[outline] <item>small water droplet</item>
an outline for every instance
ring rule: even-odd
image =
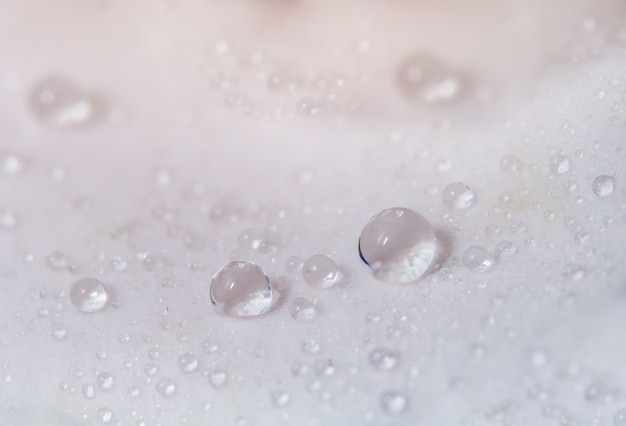
[[[584,279],[586,275],[586,270],[583,266],[574,264],[568,264],[563,269],[562,273],[564,277],[573,281],[578,281]]]
[[[382,408],[386,413],[390,414],[395,415],[403,413],[406,409],[408,404],[408,400],[406,396],[402,393],[393,391],[389,391],[384,393],[380,396],[380,401]]]
[[[469,207],[473,204],[475,196],[472,190],[468,186],[460,182],[455,183],[451,183],[444,188],[442,192],[442,199],[445,206],[450,209],[464,209]]]
[[[165,397],[171,397],[175,395],[177,387],[175,382],[171,378],[164,377],[158,381],[156,385],[156,389],[158,393]]]
[[[290,394],[287,392],[283,390],[276,390],[272,392],[271,391],[270,397],[272,402],[274,406],[280,408],[285,407],[289,404],[290,400]]]
[[[614,191],[615,185],[615,180],[613,176],[601,175],[594,178],[592,182],[592,189],[595,195],[599,197],[606,197],[610,195]]]
[[[82,387],[81,392],[85,397],[89,399],[93,399],[95,395],[95,388],[94,386],[90,384],[87,384]]]
[[[566,173],[570,170],[571,166],[571,162],[569,158],[563,155],[556,155],[550,158],[549,165],[550,170],[557,174],[562,174]]]
[[[70,290],[70,299],[73,305],[83,312],[90,313],[101,311],[106,305],[108,298],[107,292],[105,287],[99,280],[92,278],[81,278],[73,284]]]
[[[272,304],[272,292],[270,283],[268,278],[260,267],[248,261],[232,261],[227,264],[213,276],[210,287],[211,300],[217,312],[223,315],[238,317],[254,316],[262,314],[268,311]]]
[[[466,250],[463,256],[463,262],[464,266],[470,270],[480,272],[485,272],[491,269],[493,265],[493,259],[487,250],[482,247],[478,246],[472,246]]]
[[[517,253],[518,249],[516,245],[513,242],[505,240],[498,243],[495,248],[495,252],[498,258],[502,259],[510,257],[516,253]]]
[[[299,322],[312,322],[317,317],[318,313],[318,309],[316,303],[307,298],[303,297],[297,297],[291,302],[289,311],[292,318]]]
[[[98,374],[97,379],[98,385],[100,389],[104,390],[108,390],[112,389],[115,383],[114,377],[110,373],[106,372],[105,372]]]
[[[522,161],[513,155],[504,155],[500,161],[500,168],[503,172],[511,174],[516,174],[522,171],[523,165]]]
[[[394,369],[398,366],[400,358],[399,353],[383,348],[376,348],[370,352],[368,359],[371,366],[377,370],[382,371],[388,371]]]
[[[110,423],[113,419],[113,411],[105,407],[98,409],[98,417],[102,423],[106,424]]]
[[[190,353],[184,353],[179,356],[177,362],[179,369],[184,373],[191,373],[195,371],[199,366],[199,362],[196,356]]]
[[[622,408],[615,413],[613,417],[613,422],[614,426],[626,426],[626,408]]]
[[[220,388],[224,386],[226,384],[228,377],[227,373],[223,370],[219,369],[216,369],[211,372],[209,376],[209,381],[211,385],[215,388]]]
[[[359,239],[359,253],[362,259],[370,268],[376,278],[383,281],[393,283],[408,283],[416,281],[425,273],[435,257],[437,247],[435,233],[427,219],[412,210],[404,208],[392,208],[383,211],[369,220],[363,229]]]
[[[321,351],[321,346],[315,340],[311,339],[307,340],[302,343],[301,349],[304,354],[311,355],[315,355],[320,353]]]
[[[313,255],[304,262],[302,269],[302,275],[304,279],[311,287],[324,288],[329,288],[333,286],[338,279],[339,272],[336,264],[333,259],[325,255]]]
[[[429,104],[439,104],[448,103],[458,99],[466,89],[467,82],[465,77],[459,72],[450,67],[437,57],[426,53],[417,53],[412,55],[399,65],[397,76],[397,82],[399,89],[407,98]]]

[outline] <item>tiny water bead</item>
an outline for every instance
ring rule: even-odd
[[[259,266],[247,261],[232,261],[227,264],[213,276],[210,287],[211,300],[217,312],[223,315],[237,317],[246,317],[259,315],[265,313],[271,308],[273,296],[270,282],[267,276]]]
[[[302,269],[302,275],[304,279],[311,287],[324,288],[330,288],[336,283],[339,273],[337,266],[333,259],[325,255],[313,255],[304,262]]]
[[[106,305],[108,298],[107,290],[103,284],[98,280],[94,278],[81,278],[72,285],[69,296],[71,301],[74,306],[83,312],[90,313],[101,311]]]
[[[435,258],[437,248],[435,232],[428,220],[411,209],[397,207],[384,210],[369,220],[362,231],[359,240],[359,253],[361,258],[369,267],[376,278],[382,281],[392,283],[409,283],[417,281],[427,270]]]
[[[594,178],[592,182],[592,189],[595,195],[602,198],[609,196],[614,190],[615,186],[615,180],[613,176],[601,175]]]
[[[463,255],[463,262],[464,266],[470,270],[479,272],[483,272],[487,271],[491,269],[493,265],[493,258],[485,248],[478,246],[472,246],[465,251]]]
[[[468,186],[460,182],[452,183],[446,186],[442,192],[442,199],[445,206],[450,209],[464,209],[469,207],[473,204],[475,196],[472,190]]]

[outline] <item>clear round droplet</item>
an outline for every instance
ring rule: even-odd
[[[475,196],[472,190],[468,186],[460,182],[452,183],[446,186],[442,192],[442,199],[445,206],[450,209],[464,209],[469,207],[473,204]]]
[[[614,177],[606,175],[601,175],[594,178],[592,182],[592,189],[595,195],[602,198],[609,196],[614,190],[615,186],[615,181]]]
[[[171,397],[175,395],[176,391],[176,383],[171,379],[166,377],[161,379],[157,382],[156,389],[158,393],[165,397]]]
[[[98,280],[94,278],[81,278],[73,284],[70,290],[70,299],[73,305],[83,312],[90,313],[101,311],[106,305],[108,299],[108,295],[105,286]]]
[[[248,261],[232,261],[227,264],[213,276],[210,287],[211,300],[217,312],[223,315],[237,317],[244,317],[260,315],[268,311],[272,304],[272,291],[269,279],[260,267]]]
[[[394,369],[398,366],[400,359],[399,353],[383,348],[376,348],[370,352],[368,359],[371,366],[375,369],[381,371],[388,371]]]
[[[307,298],[303,297],[297,297],[291,302],[289,310],[291,315],[296,321],[301,322],[310,322],[314,321],[318,314],[318,309],[315,302]]]
[[[333,286],[337,280],[339,274],[337,266],[333,259],[325,255],[313,255],[304,262],[302,269],[302,275],[304,279],[310,286],[320,288],[329,288]]]
[[[513,155],[504,155],[500,161],[500,168],[503,172],[511,174],[516,174],[522,171],[523,165],[522,161]]]
[[[178,356],[177,364],[180,370],[184,373],[188,374],[194,372],[199,367],[199,362],[196,356],[190,353],[185,353]]]
[[[361,258],[370,268],[374,276],[379,280],[391,283],[409,283],[418,280],[427,270],[434,259],[437,247],[435,232],[428,220],[414,211],[406,208],[392,208],[383,211],[370,219],[363,229],[359,239],[359,253]]]
[[[493,265],[493,258],[485,248],[478,246],[472,246],[466,250],[463,256],[463,262],[464,266],[470,270],[479,272],[483,272],[487,271],[491,269]]]
[[[570,170],[571,166],[571,162],[569,158],[563,155],[555,155],[550,159],[549,163],[549,167],[551,171],[557,174],[562,174],[566,173]]]
[[[380,396],[380,403],[382,408],[386,413],[390,414],[395,415],[403,413],[406,409],[408,404],[408,400],[406,396],[402,393],[393,391],[389,391],[384,393]]]

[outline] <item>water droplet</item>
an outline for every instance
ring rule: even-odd
[[[583,266],[574,264],[569,264],[564,267],[562,273],[564,277],[573,281],[578,281],[584,279],[586,275],[586,270]]]
[[[5,209],[0,209],[0,227],[5,229],[9,229],[14,228],[17,223],[17,221],[16,217],[13,212],[10,211]]]
[[[392,208],[383,211],[369,220],[363,229],[359,239],[359,253],[362,259],[370,268],[377,279],[387,282],[396,283],[408,283],[416,281],[425,273],[435,257],[437,247],[435,232],[427,219],[412,210],[404,208]]]
[[[105,287],[99,280],[92,278],[81,278],[73,284],[70,290],[70,299],[73,305],[83,312],[90,313],[101,311],[106,305],[108,298],[107,292]]]
[[[626,408],[622,408],[615,413],[613,417],[613,422],[614,426],[626,426]]]
[[[470,207],[474,201],[474,194],[468,186],[460,182],[447,185],[442,192],[442,199],[445,206],[450,209],[464,209]]]
[[[319,360],[315,362],[314,367],[314,371],[316,375],[321,376],[332,376],[335,372],[335,368],[334,363],[332,359],[325,360]]]
[[[156,389],[158,393],[165,397],[173,397],[176,392],[177,387],[175,382],[171,379],[166,377],[159,380],[156,385]]]
[[[113,411],[105,407],[104,407],[98,410],[98,417],[102,423],[106,424],[110,423],[113,419]]]
[[[279,408],[285,407],[289,404],[290,400],[290,396],[288,392],[281,390],[274,390],[270,395],[271,400],[274,406],[275,406]]]
[[[268,278],[260,267],[248,261],[232,261],[227,264],[213,276],[210,287],[211,300],[217,312],[223,315],[238,317],[261,315],[270,309],[272,302],[272,292],[270,283]]]
[[[401,92],[410,99],[430,104],[438,104],[447,103],[452,101],[458,99],[465,89],[466,82],[464,77],[457,71],[450,67],[438,58],[432,55],[425,53],[417,53],[406,59],[400,66],[397,73],[397,83]]]
[[[111,374],[107,372],[103,372],[103,373],[98,374],[97,379],[98,385],[100,389],[105,390],[109,390],[113,388],[114,384],[115,383],[114,378]]]
[[[96,354],[96,358],[99,360],[106,360],[108,357],[108,355],[106,351],[97,351]]]
[[[571,166],[571,162],[569,158],[563,155],[554,155],[549,161],[549,167],[554,173],[558,174],[562,174],[566,173],[570,170]]]
[[[94,386],[90,384],[87,384],[82,387],[81,391],[84,396],[89,399],[93,399],[95,395],[95,388]]]
[[[615,181],[614,177],[606,175],[601,175],[594,178],[592,182],[592,189],[595,194],[599,197],[606,197],[610,195],[614,191],[615,185]]]
[[[211,385],[215,388],[219,388],[224,386],[226,383],[228,378],[227,373],[223,370],[219,369],[215,369],[217,370],[212,371],[209,376],[209,381]]]
[[[369,357],[369,362],[371,366],[377,370],[382,371],[388,371],[393,369],[397,367],[399,363],[400,357],[399,353],[387,349],[381,348],[376,348],[370,352]]]
[[[325,255],[313,255],[304,262],[302,269],[302,275],[304,279],[310,286],[320,288],[329,288],[333,286],[337,280],[339,274],[337,266],[333,259]]]
[[[511,174],[516,174],[522,171],[523,165],[522,161],[513,155],[504,155],[500,161],[500,168],[503,172]]]
[[[300,116],[311,116],[316,114],[320,112],[322,108],[322,104],[309,97],[305,97],[298,101],[296,106],[296,110]]]
[[[304,354],[311,355],[315,355],[320,353],[321,352],[321,348],[317,341],[310,339],[311,340],[307,340],[302,343],[301,349]]]
[[[491,256],[487,250],[482,247],[478,246],[472,246],[466,250],[463,256],[463,262],[464,266],[470,270],[479,272],[483,272],[487,271],[491,269],[493,265],[493,260]]]
[[[31,110],[37,119],[43,122],[50,122],[58,126],[67,128],[90,123],[94,118],[97,111],[96,102],[89,96],[82,92],[65,79],[58,77],[48,77],[37,84],[32,91],[30,97],[30,104]]]
[[[15,155],[6,155],[2,160],[2,169],[6,175],[14,175],[19,173],[23,169],[24,165],[23,161],[19,157]]]
[[[195,371],[199,366],[199,362],[196,356],[190,353],[184,353],[179,356],[177,362],[179,369],[184,373],[191,373]]]
[[[498,258],[502,259],[507,258],[517,253],[518,249],[516,245],[513,242],[505,240],[498,243],[495,248],[495,252]]]
[[[402,393],[393,391],[389,391],[384,393],[380,397],[380,402],[383,409],[386,413],[394,415],[400,414],[406,410],[408,404],[408,400],[406,396]]]
[[[318,313],[318,309],[315,303],[309,299],[304,297],[296,297],[291,303],[289,311],[291,316],[297,321],[302,322],[312,322],[317,317]]]

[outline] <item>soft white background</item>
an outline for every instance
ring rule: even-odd
[[[622,325],[626,319],[626,195],[624,182],[626,126],[626,11],[619,1],[441,1],[89,1],[7,1],[0,2],[0,214],[0,287],[0,417],[5,425],[99,425],[106,410],[113,412],[112,425],[151,425],[390,424],[399,425],[612,425],[614,413],[626,407],[626,346]],[[430,276],[415,284],[400,286],[375,281],[358,258],[357,243],[361,228],[372,215],[389,206],[411,207],[430,219],[440,239],[440,254]],[[211,275],[230,259],[249,259],[262,266],[281,295],[269,315],[243,321],[216,315],[208,298]],[[399,91],[394,76],[407,55],[426,50],[471,76],[472,93],[448,105],[434,106],[412,101]],[[34,85],[50,75],[61,75],[100,104],[99,114],[84,127],[65,129],[38,121],[27,103]],[[346,283],[329,290],[311,289],[300,276],[285,271],[285,260],[294,254],[304,259],[319,252],[332,256],[345,273]],[[108,309],[88,316],[69,303],[69,286],[82,275],[100,278],[111,292]],[[465,249],[476,244],[491,250],[502,240],[511,240],[519,251],[484,274],[468,271],[460,260]],[[442,188],[461,180],[476,192],[476,204],[464,211],[448,211],[441,202]],[[240,248],[237,236],[250,227],[276,241],[276,253],[265,254]],[[316,299],[321,311],[313,323],[297,323],[289,314],[289,304],[297,295]],[[382,347],[401,353],[398,369],[381,373],[368,365],[369,352]],[[402,392],[409,400],[405,411],[393,416],[382,409],[379,396],[388,391]],[[606,199],[593,194],[590,181],[597,175],[614,175],[616,188]],[[177,368],[177,357],[190,352],[199,358],[200,368],[188,376]],[[508,153],[525,163],[520,174],[505,174],[498,163]],[[556,176],[547,165],[555,154],[570,157],[570,172]],[[313,116],[297,114],[297,105],[307,96],[324,106]],[[176,395],[167,399],[156,391],[156,383],[165,376],[176,382]],[[331,376],[318,376],[314,364],[331,360],[336,368]],[[227,372],[227,384],[216,389],[208,379],[215,370]],[[60,251],[68,262],[60,270],[49,267],[48,257]],[[289,394],[288,405],[276,408],[271,397],[277,390]],[[314,339],[322,350],[313,356],[302,351],[303,342]],[[98,376],[113,374],[114,389],[99,389]],[[146,252],[161,260],[152,271],[141,265]],[[19,158],[22,170],[12,174],[6,159]],[[291,373],[297,362],[310,368],[301,378]],[[92,399],[82,395],[86,384],[96,388]],[[217,343],[218,351],[206,353],[205,341]],[[147,363],[158,367],[155,377],[146,373]],[[564,188],[569,181],[577,183],[573,193]],[[141,395],[132,397],[131,387],[141,387]]]

